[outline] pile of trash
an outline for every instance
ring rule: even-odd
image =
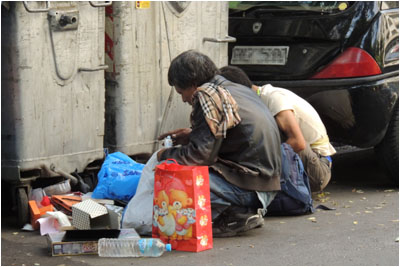
[[[121,222],[125,206],[135,194],[144,165],[136,162],[126,155],[120,152],[116,152],[107,155],[105,160],[98,174],[98,182],[92,193],[87,191],[91,189],[82,182],[80,186],[81,191],[71,192],[70,179],[56,184],[42,188],[36,188],[30,191],[29,198],[30,224],[25,225],[23,230],[32,231],[39,230],[40,234],[47,237],[52,256],[92,254],[98,254],[98,241],[103,238],[126,239],[136,239],[141,238],[133,228],[121,229]]]

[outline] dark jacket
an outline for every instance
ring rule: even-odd
[[[220,75],[216,75],[211,82],[222,86],[228,90],[238,104],[241,121],[237,126],[228,130],[225,138],[215,138],[205,120],[200,104],[196,101],[197,105],[193,106],[193,121],[189,144],[184,146],[170,148],[164,151],[161,156],[162,160],[170,158],[176,159],[180,164],[189,165],[205,165],[220,173],[229,182],[243,189],[261,191],[269,191],[280,190],[281,156],[279,131],[275,120],[266,106],[252,90],[244,86],[229,81]]]

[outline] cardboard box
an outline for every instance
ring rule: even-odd
[[[50,204],[50,205],[39,208],[35,200],[31,200],[27,203],[29,204],[31,223],[32,227],[36,230],[39,229],[40,226],[38,222],[37,221],[42,215],[46,214],[47,211],[54,211],[54,209],[53,205]]]
[[[72,206],[72,225],[77,229],[83,230],[94,229],[120,229],[121,222],[122,218],[123,208],[118,206],[108,204],[104,206],[90,199],[88,199]]]
[[[88,231],[84,230],[80,230],[83,232],[77,240],[70,239],[77,235],[76,231],[70,238],[66,238],[68,231],[61,232],[55,233],[51,233],[47,235],[47,240],[49,247],[52,256],[66,256],[94,254],[98,254],[98,239],[105,237],[110,237],[110,230],[97,230],[97,232],[88,234]],[[123,239],[140,238],[135,229],[131,228],[129,229],[123,229],[119,230],[118,238]],[[82,240],[85,235],[87,235],[89,240]]]
[[[104,206],[90,199],[88,199],[72,206],[72,225],[78,229],[82,230],[89,229],[109,228],[110,221],[107,208]]]
[[[107,221],[108,219],[108,227],[106,228],[113,229],[120,229],[121,221],[124,208],[119,206],[106,204],[105,207],[107,208],[108,214]]]

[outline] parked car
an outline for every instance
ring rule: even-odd
[[[242,68],[254,83],[261,85],[268,83],[272,85],[289,89],[306,99],[316,108],[326,126],[330,139],[336,144],[345,144],[363,148],[374,147],[390,177],[398,183],[399,175],[398,140],[399,132],[398,125],[399,113],[398,104],[399,82],[399,3],[395,1],[354,2],[340,1],[300,1],[296,2],[278,1],[268,2],[244,1],[242,2],[230,2],[229,25],[229,35],[235,37],[238,41],[229,45],[229,64]]]

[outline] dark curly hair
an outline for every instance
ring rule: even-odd
[[[253,84],[246,73],[240,68],[235,66],[227,66],[220,68],[220,75],[231,81],[248,87],[251,88]]]
[[[194,50],[189,50],[182,53],[173,59],[169,68],[168,75],[168,79],[169,85],[178,87],[183,90],[185,90],[193,86],[198,87],[205,83],[210,81],[216,74],[219,74],[219,70],[211,59],[206,55],[201,53]]]

